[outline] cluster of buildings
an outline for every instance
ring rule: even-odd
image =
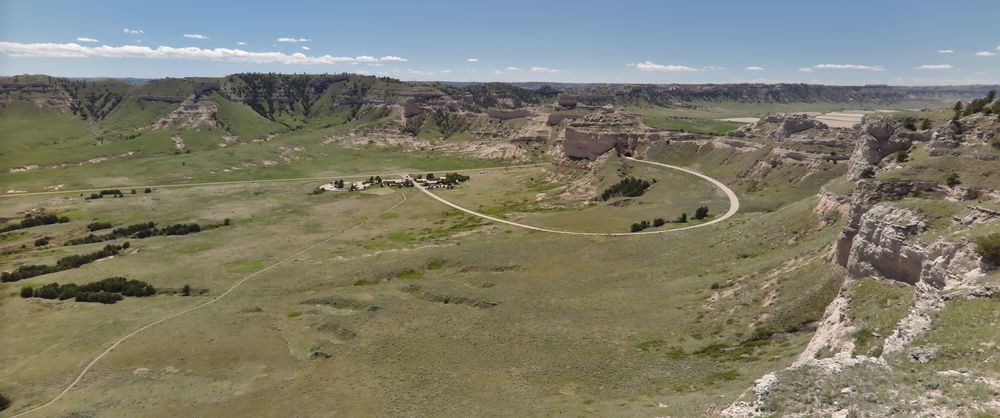
[[[413,187],[415,183],[430,189],[454,187],[456,183],[467,180],[468,176],[461,176],[456,173],[452,173],[444,177],[436,177],[432,174],[428,174],[427,179],[421,176],[414,179],[409,177],[393,178],[384,179],[379,176],[371,177],[366,180],[357,181],[346,183],[342,180],[339,180],[319,186],[323,191],[364,190],[377,185],[384,187]],[[455,178],[448,177],[453,175]]]

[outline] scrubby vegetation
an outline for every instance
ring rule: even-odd
[[[4,225],[0,230],[0,233],[6,232],[38,226],[69,222],[69,220],[66,216],[60,217],[52,214],[36,215],[35,217],[30,215],[17,223]]]
[[[2,411],[6,409],[10,406],[10,400],[7,398],[2,394],[0,394],[0,411]]]
[[[112,228],[112,224],[109,222],[95,222],[87,225],[87,229],[92,232],[105,229],[109,229]]]
[[[994,265],[1000,265],[1000,232],[999,232],[980,237],[976,241],[976,252],[987,262]]]
[[[603,191],[600,198],[605,201],[615,197],[634,197],[641,196],[652,185],[649,181],[632,177],[627,177]]]
[[[55,265],[23,265],[11,272],[6,272],[0,273],[0,282],[13,282],[33,277],[57,272],[79,267],[99,259],[119,254],[121,250],[129,248],[129,242],[126,242],[121,245],[108,245],[98,251],[91,253],[64,257],[58,260]]]
[[[124,196],[124,194],[121,190],[117,189],[106,189],[101,191],[98,193],[93,193],[87,198],[88,200],[99,199],[109,195],[114,197],[119,198]]]
[[[64,300],[73,299],[78,302],[95,302],[107,304],[112,304],[123,299],[123,297],[142,297],[156,295],[156,289],[151,285],[145,282],[137,280],[131,280],[124,277],[110,277],[102,280],[81,285],[71,283],[67,284],[50,283],[36,289],[29,287],[23,287],[19,295],[23,298],[35,298]]]
[[[84,237],[72,239],[67,242],[67,245],[76,245],[102,242],[122,238],[129,238],[142,239],[154,236],[165,235],[186,235],[200,232],[202,228],[199,224],[195,223],[189,224],[176,224],[168,226],[164,228],[157,228],[155,223],[151,221],[131,225],[126,227],[118,228],[107,234],[98,236],[99,235],[90,234]]]

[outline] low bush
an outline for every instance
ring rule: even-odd
[[[996,232],[976,239],[976,251],[983,259],[985,261],[993,265],[1000,265],[1000,232]]]

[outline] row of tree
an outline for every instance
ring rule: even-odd
[[[154,222],[150,221],[131,225],[125,227],[117,228],[108,234],[100,235],[90,234],[84,237],[69,240],[66,245],[76,245],[102,242],[122,238],[130,238],[141,239],[161,235],[184,235],[201,232],[202,228],[199,224],[195,223],[187,224],[176,224],[168,226],[164,228],[158,228]]]
[[[673,220],[669,221],[663,218],[655,218],[652,222],[644,220],[633,224],[630,227],[630,232],[640,232],[648,228],[653,227],[655,228],[660,227],[668,223],[684,223],[688,222],[688,217],[687,213],[682,213],[681,215]],[[696,209],[695,214],[692,218],[696,220],[704,219],[708,217],[709,212],[707,207],[703,206]]]
[[[132,280],[122,277],[112,277],[95,282],[79,285],[71,283],[67,284],[50,283],[38,288],[33,288],[29,286],[22,287],[20,294],[21,298],[29,298],[33,297],[54,300],[63,300],[74,299],[78,302],[95,302],[112,304],[120,300],[125,296],[132,297],[143,297],[155,295],[157,290],[151,285],[145,282],[137,280]]]
[[[68,218],[64,216],[60,217],[52,214],[44,214],[40,215],[34,216],[29,215],[18,223],[7,224],[0,228],[0,233],[44,225],[49,225],[59,223],[64,223],[69,222]]]
[[[23,265],[11,272],[4,272],[0,273],[0,282],[13,282],[33,277],[57,272],[79,267],[97,260],[103,258],[119,254],[121,250],[129,248],[129,241],[119,245],[107,245],[102,249],[92,253],[67,256],[59,259],[55,265]]]

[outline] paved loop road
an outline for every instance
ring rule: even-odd
[[[469,214],[492,221],[526,229],[556,234],[590,236],[627,236],[660,234],[687,230],[709,226],[724,221],[737,213],[741,204],[736,194],[724,184],[717,180],[701,173],[685,168],[662,163],[625,157],[628,160],[674,169],[699,177],[711,183],[722,191],[727,197],[730,203],[728,211],[723,215],[705,223],[672,229],[623,233],[619,232],[586,232],[559,230],[528,225],[502,219],[477,212],[457,205],[431,192],[422,186],[414,182],[415,187],[440,202],[451,207]]]

